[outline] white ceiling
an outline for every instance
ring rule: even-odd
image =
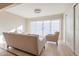
[[[37,17],[41,16],[45,16],[58,14],[63,13],[66,11],[68,7],[72,5],[72,3],[22,3],[24,4],[20,4],[18,5],[7,9],[6,11],[20,16],[27,18]],[[34,11],[34,9],[37,9],[38,8],[42,10],[41,13],[36,14]]]

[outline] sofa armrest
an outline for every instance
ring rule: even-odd
[[[45,47],[46,39],[42,38],[39,38],[37,43],[38,45],[38,54],[40,55],[41,52],[44,47]]]

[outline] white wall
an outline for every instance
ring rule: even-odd
[[[17,26],[23,25],[24,26],[25,19],[21,17],[7,12],[1,11],[0,12],[0,34],[3,32],[9,31],[13,29],[19,27]]]
[[[64,34],[64,37],[62,37],[66,40],[64,40],[66,44],[70,47],[73,52],[74,50],[74,41],[73,43],[74,39],[74,33],[73,35],[74,31],[74,20],[73,16],[74,18],[73,14],[74,16],[73,11],[73,6],[72,6],[67,10],[66,11],[64,15],[64,26],[66,27],[63,27],[64,31],[63,30]]]
[[[75,52],[78,56],[79,54],[79,4],[78,4],[75,9]]]
[[[31,20],[29,19],[25,19],[24,25],[25,23],[24,27],[24,31],[28,34],[29,33],[31,33]]]
[[[65,42],[71,49],[76,55],[79,55],[79,5],[78,3],[75,7],[75,11],[73,8],[74,7],[71,7],[65,12],[64,17],[64,24],[65,28],[64,26],[64,32],[63,30],[64,34],[64,37],[63,37],[65,40]],[[74,12],[75,12],[75,13],[74,14]]]

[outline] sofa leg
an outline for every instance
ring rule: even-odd
[[[7,49],[9,49],[9,45],[7,45]]]
[[[56,42],[57,47],[58,46],[58,42]]]
[[[45,45],[44,48],[45,50]]]

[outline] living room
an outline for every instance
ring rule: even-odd
[[[74,47],[74,42],[73,44],[74,37],[73,32],[75,30],[71,30],[73,29],[73,21],[68,19],[66,20],[65,21],[66,17],[70,17],[68,18],[72,19],[71,17],[73,14],[73,9],[75,5],[78,5],[75,3],[0,3],[0,51],[1,49],[0,55],[3,56],[35,56],[33,55],[38,56],[70,56],[79,55],[78,52],[78,50],[77,48],[79,46],[76,46]],[[75,51],[77,51],[75,53],[77,54],[74,54],[74,52]],[[75,49],[77,49],[77,50],[76,50],[74,50],[75,47]],[[72,39],[71,37],[72,35]]]

